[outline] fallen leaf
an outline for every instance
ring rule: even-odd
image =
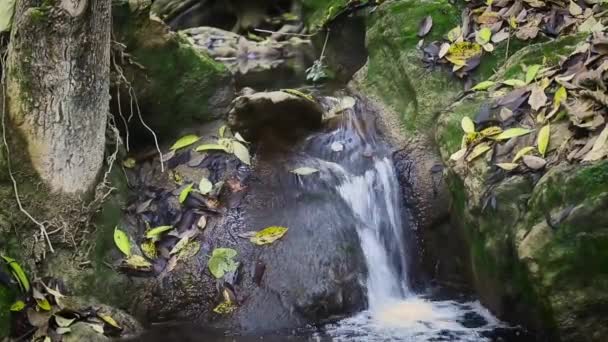
[[[561,86],[556,92],[554,96],[553,103],[554,108],[559,108],[561,104],[565,102],[567,99],[567,91],[565,87]]]
[[[497,135],[503,132],[503,131],[500,127],[496,126],[490,126],[492,127],[488,127],[480,131],[479,134],[482,137],[492,137]]]
[[[140,246],[143,254],[148,258],[153,260],[157,258],[158,254],[154,240],[148,239],[143,242]]]
[[[179,203],[183,203],[186,199],[191,191],[192,191],[193,184],[189,184],[180,192],[178,200],[179,200]]]
[[[505,140],[520,136],[522,136],[530,133],[534,131],[533,130],[517,127],[519,128],[512,128],[505,130],[501,133],[496,136],[491,137],[494,140]]]
[[[203,177],[199,183],[199,190],[201,194],[205,195],[209,193],[213,190],[213,186],[212,182],[208,179],[209,178]]]
[[[467,155],[466,160],[468,162],[470,162],[477,158],[481,156],[491,149],[491,145],[490,144],[486,142],[482,142],[474,147],[472,151]]]
[[[512,163],[516,163],[518,161],[525,155],[535,150],[535,147],[531,146],[526,146],[528,147],[524,147],[517,152],[513,159]]]
[[[153,228],[149,230],[145,233],[146,238],[154,240],[158,240],[160,236],[160,235],[173,229],[173,226],[169,225],[165,225],[167,226],[161,226]]]
[[[56,323],[59,327],[68,327],[77,319],[75,318],[66,318],[62,316],[58,315],[55,315],[53,316]]]
[[[475,133],[475,125],[473,121],[467,116],[464,116],[461,121],[461,126],[464,132],[467,133]]]
[[[462,159],[465,155],[467,151],[467,149],[465,148],[463,148],[458,151],[454,153],[450,156],[450,160],[456,161]]]
[[[241,135],[241,134],[237,132],[234,136],[236,139],[237,140],[243,143],[248,143]]]
[[[526,84],[530,84],[535,79],[537,74],[541,67],[541,65],[536,64],[527,67],[525,78],[525,82]]]
[[[207,219],[206,216],[201,216],[197,222],[197,227],[202,230],[206,228],[207,223]]]
[[[476,21],[480,24],[493,24],[501,20],[503,20],[502,19],[499,13],[491,11],[485,11],[478,17],[477,17]]]
[[[44,295],[35,288],[32,288],[32,295],[35,300],[38,307],[39,308],[45,311],[50,311],[51,309],[51,305]]]
[[[114,240],[115,244],[117,247],[124,255],[129,256],[131,255],[131,244],[129,238],[125,232],[121,230],[116,225],[114,232]]]
[[[433,22],[431,15],[427,16],[420,22],[419,26],[418,35],[419,37],[423,37],[427,35],[430,31],[432,27],[433,23]]]
[[[515,169],[520,165],[516,163],[498,163],[495,165],[502,169],[507,171],[511,171]]]
[[[175,245],[170,252],[170,255],[178,254],[190,241],[190,237],[186,236],[184,237],[182,237]]]
[[[152,264],[149,262],[143,257],[139,255],[130,255],[125,261],[126,265],[130,268],[138,270],[146,270],[151,268]]]
[[[476,36],[475,39],[477,43],[483,46],[485,44],[489,43],[492,35],[492,31],[489,28],[485,27],[476,32]]]
[[[503,84],[514,87],[522,87],[526,85],[526,82],[522,80],[516,79],[509,79],[502,82]]]
[[[2,255],[2,257],[11,269],[14,276],[18,282],[23,292],[29,292],[30,288],[30,283],[26,274],[23,269],[15,259]]]
[[[25,303],[21,300],[17,300],[11,305],[10,310],[11,311],[15,312],[19,312],[23,310],[25,307]]]
[[[525,27],[520,27],[516,32],[515,34],[518,39],[523,40],[527,40],[536,38],[539,32],[539,28],[536,26],[523,26]]]
[[[96,332],[100,334],[104,334],[104,329],[102,324],[90,323],[85,323],[87,324]]]
[[[277,226],[271,226],[259,231],[252,237],[250,239],[251,242],[257,245],[261,245],[270,244],[274,242],[284,236],[287,232],[289,228]]]
[[[187,135],[182,137],[177,141],[170,147],[170,150],[177,150],[191,145],[195,143],[200,139],[198,136],[194,135]]]
[[[185,260],[194,257],[200,251],[201,247],[200,243],[197,241],[190,241],[181,249],[177,255],[178,260]]]
[[[509,29],[503,29],[492,35],[491,41],[496,44],[497,44],[509,38],[510,34],[508,30]]]
[[[451,45],[448,43],[442,43],[442,44],[439,51],[438,56],[439,58],[443,58],[448,52]]]
[[[136,165],[136,160],[133,158],[128,158],[124,160],[123,159],[122,165],[126,168],[131,169],[135,167]]]
[[[225,301],[217,305],[213,310],[214,312],[218,314],[225,315],[229,314],[233,312],[238,308],[234,303]]]
[[[550,124],[548,124],[543,127],[540,130],[538,134],[537,140],[538,148],[539,153],[544,157],[546,153],[547,149],[549,145],[550,133]]]
[[[465,66],[468,60],[476,56],[480,56],[482,52],[482,46],[476,43],[466,42],[458,42],[451,45],[445,58],[452,63],[457,66]]]
[[[107,324],[117,329],[122,330],[122,327],[110,316],[111,315],[98,313],[98,317]]]
[[[208,267],[210,271],[215,278],[219,279],[223,278],[225,273],[235,271],[239,265],[233,260],[236,256],[238,252],[233,249],[227,248],[215,248],[208,262]]]
[[[234,140],[233,145],[233,152],[236,157],[242,162],[247,165],[251,165],[250,155],[248,149],[242,144]]]
[[[62,335],[67,334],[71,332],[71,328],[67,327],[58,327],[55,331],[58,335]]]
[[[203,151],[212,150],[217,150],[227,152],[225,147],[219,144],[204,144],[195,148],[195,151],[199,152]]]
[[[571,0],[568,8],[571,15],[576,16],[581,15],[583,11],[581,7],[579,5],[572,1]]]
[[[542,87],[538,85],[537,85],[532,88],[532,89],[528,102],[531,107],[534,111],[537,111],[546,104],[547,100],[547,97]]]
[[[487,90],[488,89],[494,85],[495,85],[495,82],[491,81],[484,81],[479,83],[472,88],[470,89],[477,91]]]
[[[319,172],[319,170],[314,168],[308,167],[302,167],[289,171],[291,172],[298,175],[310,175]]]
[[[457,26],[449,31],[447,34],[447,39],[452,43],[457,41],[462,35],[462,30],[460,26]]]
[[[606,125],[595,141],[591,151],[588,152],[582,160],[585,161],[594,161],[599,160],[608,155],[608,125]]]
[[[545,167],[546,163],[546,160],[542,158],[534,156],[529,155],[525,155],[524,157],[523,155],[523,163],[529,168],[533,170],[539,170]]]
[[[592,15],[583,22],[578,28],[578,32],[601,32],[604,28],[604,27],[600,21],[599,23],[593,15]]]

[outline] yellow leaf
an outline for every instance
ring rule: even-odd
[[[291,95],[297,96],[303,98],[312,102],[316,102],[312,96],[304,93],[298,90],[294,89],[281,89],[281,91],[287,93]]]
[[[535,148],[531,146],[527,146],[519,150],[516,154],[512,162],[515,163],[520,160],[523,156],[533,151]]]
[[[553,106],[554,108],[558,108],[562,103],[564,103],[567,98],[567,91],[565,87],[561,86],[556,92],[554,96],[553,102]]]
[[[149,239],[145,241],[140,246],[143,253],[147,258],[152,259],[156,259],[158,255],[158,254],[154,240]]]
[[[462,35],[462,31],[460,26],[458,26],[454,28],[447,33],[447,39],[451,42],[456,42]]]
[[[21,288],[25,292],[29,292],[30,288],[30,284],[27,276],[22,268],[16,260],[12,258],[6,256],[2,256],[11,269],[13,274],[18,282]]]
[[[212,150],[220,150],[226,152],[227,152],[225,147],[219,144],[204,144],[197,147],[196,147],[195,151],[199,152],[203,151]]]
[[[10,311],[17,312],[22,311],[25,307],[25,303],[23,302],[24,301],[18,300],[12,304],[10,308]]]
[[[482,53],[482,46],[476,43],[466,42],[458,42],[451,45],[445,58],[449,61],[455,65],[460,66],[466,65],[466,61],[471,58],[476,56]]]
[[[526,85],[527,84],[523,81],[518,79],[510,79],[502,82],[503,84],[514,87],[522,87]]]
[[[35,298],[36,303],[39,308],[45,311],[50,311],[51,309],[51,305],[46,298]]]
[[[175,150],[189,146],[195,143],[196,142],[200,139],[198,136],[194,135],[187,135],[182,137],[171,146],[170,150]]]
[[[128,158],[122,161],[124,162],[122,163],[125,168],[133,169],[136,165],[136,160],[133,158]]]
[[[215,307],[213,310],[215,313],[223,315],[229,314],[235,311],[238,307],[233,303],[224,301]]]
[[[131,256],[131,244],[129,238],[124,231],[121,230],[116,227],[115,226],[114,235],[114,241],[116,245],[121,252],[127,256]]]
[[[487,142],[483,142],[475,146],[473,149],[466,158],[466,162],[470,162],[477,158],[481,156],[491,149],[491,145]]]
[[[494,136],[503,132],[504,131],[500,128],[502,127],[495,126],[491,126],[491,127],[486,128],[479,132],[482,137],[490,137]]]
[[[139,255],[132,255],[125,260],[127,266],[133,269],[148,269],[153,265],[149,262],[143,257]]]
[[[541,67],[541,65],[536,64],[534,65],[528,66],[527,71],[526,69],[525,83],[528,84],[532,82],[536,77],[537,74]]]
[[[472,88],[472,90],[479,91],[486,90],[493,86],[496,83],[492,81],[484,81],[479,83]]]
[[[179,200],[179,203],[183,203],[186,199],[191,191],[192,191],[193,184],[189,184],[180,192],[178,200]]]
[[[261,245],[270,244],[274,242],[284,236],[288,230],[288,228],[277,226],[272,226],[264,229],[260,231],[256,232],[254,236],[250,238],[251,242],[257,245]]]
[[[511,138],[525,135],[531,133],[533,130],[522,128],[510,128],[497,135],[492,137],[493,140],[506,140]]]
[[[467,116],[464,116],[461,121],[461,126],[464,132],[467,133],[475,133],[475,125],[473,121]]]
[[[454,153],[450,156],[450,160],[456,161],[462,159],[466,153],[467,149],[465,148],[464,148]]]
[[[540,129],[537,139],[538,149],[539,153],[544,157],[547,151],[547,149],[549,144],[550,134],[550,124],[546,125]]]
[[[156,239],[162,234],[173,229],[173,226],[161,226],[150,229],[146,231],[146,238],[151,239]]]
[[[225,132],[225,131],[227,127],[228,126],[224,125],[220,127],[218,131],[218,134],[220,138],[224,138]]]
[[[235,141],[233,141],[233,152],[235,156],[245,164],[247,165],[251,165],[250,155],[248,150],[244,145],[239,142]]]
[[[98,314],[98,317],[106,323],[111,326],[118,329],[122,330],[121,326],[109,315],[105,314]]]
[[[489,28],[485,27],[480,29],[480,30],[476,32],[476,36],[475,38],[477,43],[483,46],[484,45],[491,41],[490,40],[492,35],[492,31]]]
[[[497,163],[496,166],[507,171],[511,171],[515,169],[519,166],[517,163]]]
[[[517,20],[515,16],[510,16],[509,21],[509,26],[513,29],[517,29],[518,25],[518,24]]]

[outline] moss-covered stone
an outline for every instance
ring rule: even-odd
[[[349,0],[303,0],[302,3],[305,21],[310,30],[314,30],[324,25],[327,20],[348,4]]]
[[[116,1],[113,7],[114,31],[120,41],[126,44],[127,51],[138,65],[126,63],[122,66],[125,75],[133,87],[145,121],[160,136],[171,135],[184,128],[191,126],[196,122],[203,122],[215,119],[224,114],[234,95],[231,75],[225,67],[208,56],[196,50],[185,38],[174,32],[158,19],[150,18],[149,7],[132,9],[127,1]],[[128,116],[131,98],[126,88],[122,85],[121,110]],[[117,102],[113,112],[118,112]]]

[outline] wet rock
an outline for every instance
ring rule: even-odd
[[[116,117],[119,128],[124,130],[123,124],[129,117],[134,116],[128,124],[131,132],[130,141],[142,143],[151,141],[151,134],[140,122],[136,109],[131,114],[131,108],[135,106],[133,96],[137,96],[137,103],[146,124],[152,128],[159,137],[175,135],[185,127],[190,127],[197,123],[213,120],[223,115],[234,97],[234,86],[231,74],[221,63],[215,62],[212,58],[196,49],[185,37],[173,32],[158,18],[150,17],[150,7],[144,4],[140,7],[130,6],[128,1],[120,1],[113,4],[113,25],[116,39],[124,43],[123,51],[115,53],[122,57],[115,61],[120,65],[123,75],[132,87],[132,91],[125,85],[111,91],[113,95],[120,91],[120,96],[113,96],[112,112],[118,116],[121,111],[123,118]],[[167,90],[168,84],[173,89]]]
[[[89,324],[82,322],[78,322],[70,326],[71,331],[63,336],[62,341],[69,342],[89,341],[94,342],[107,342],[112,341],[112,339],[94,330],[94,328]]]
[[[254,141],[262,134],[273,132],[288,137],[296,137],[312,130],[320,128],[323,114],[322,108],[314,99],[292,94],[285,91],[275,91],[273,92],[264,92],[240,96],[234,102],[228,116],[228,123],[232,131],[241,133],[245,138]]]
[[[226,66],[235,75],[237,84],[241,86],[261,86],[265,84],[271,84],[275,87],[280,86],[282,79],[285,84],[299,80],[304,81],[306,68],[311,64],[314,57],[313,47],[310,40],[293,37],[279,42],[273,38],[267,39],[260,42],[253,41],[235,33],[211,27],[197,27],[181,31],[198,50],[209,55]]]

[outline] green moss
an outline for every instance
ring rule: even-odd
[[[327,19],[330,18],[347,5],[349,1],[347,0],[303,0],[302,2],[304,18],[305,22],[310,29],[314,30],[324,25]]]
[[[4,286],[5,285],[0,284],[0,339],[9,336],[10,332],[10,325],[11,321],[10,316],[11,316],[10,307],[15,300],[15,295],[13,291]]]

